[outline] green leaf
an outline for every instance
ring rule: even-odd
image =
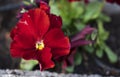
[[[73,2],[69,4],[71,4],[70,11],[71,16],[70,14],[71,18],[78,18],[83,14],[84,10],[83,6],[81,6],[83,5],[78,2]]]
[[[106,31],[103,26],[103,22],[101,20],[97,20],[98,28],[98,37],[100,41],[102,40],[103,41],[107,40],[109,35],[109,32]]]
[[[94,30],[91,35],[91,39],[94,40],[97,38],[97,30]]]
[[[58,6],[56,4],[52,4],[50,5],[51,9],[50,8],[51,13],[59,16],[60,15],[60,11],[59,10],[56,6]]]
[[[77,32],[80,31],[84,28],[85,28],[85,24],[84,24],[79,21],[80,22],[76,21],[74,23],[75,28],[76,26]]]
[[[66,71],[70,73],[72,73],[74,70],[74,66],[70,66],[66,68]]]
[[[22,2],[26,5],[30,5],[31,3],[28,1],[23,0],[25,1]]]
[[[96,19],[98,16],[99,18],[99,16],[101,12],[103,7],[103,3],[96,1],[97,2],[92,2],[87,5],[85,14],[84,15],[84,22],[87,22],[92,19]]]
[[[84,46],[85,50],[89,53],[92,54],[94,52],[94,48],[91,46]]]
[[[96,56],[100,58],[104,57],[103,56],[103,50],[101,49],[97,49],[96,52]]]
[[[76,53],[74,57],[74,61],[75,65],[80,65],[82,61],[82,57],[81,53],[77,52]]]
[[[104,22],[110,22],[111,21],[110,17],[102,13],[101,13],[99,17],[100,20]]]
[[[25,60],[23,58],[20,64],[20,68],[24,70],[32,70],[34,66],[38,64],[38,61],[34,60]]]
[[[118,57],[106,44],[105,47],[105,51],[108,57],[108,59],[109,59],[111,63],[113,63],[117,62],[118,58]]]

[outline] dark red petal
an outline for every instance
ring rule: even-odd
[[[38,52],[34,49],[30,49],[28,50],[23,50],[23,53],[22,58],[27,59],[25,60],[36,59],[37,53]],[[22,51],[22,50],[21,49],[21,51]]]
[[[34,59],[35,59],[36,55],[36,51],[29,49],[23,49],[15,48],[11,48],[10,51],[11,51],[11,55],[14,57],[19,58],[21,57],[27,60]]]
[[[29,13],[24,13],[22,16],[22,17],[19,21],[18,23],[22,23],[27,26],[29,25],[29,27],[33,27],[34,25],[33,21],[30,16]]]
[[[35,48],[35,41],[36,43],[34,32],[33,32],[31,27],[30,29],[30,27],[27,23],[26,21],[25,21],[20,20],[17,25],[17,33],[14,37],[13,42],[12,41],[11,45],[10,49],[11,47],[11,53],[14,55],[12,56],[16,55],[14,56],[18,55],[18,57],[23,55],[19,54],[20,52],[19,53],[18,49],[22,51],[23,50],[27,50]],[[22,22],[26,22],[24,23]]]
[[[11,45],[10,52],[13,58],[14,57],[22,57],[22,53],[23,54],[21,51],[18,51],[18,48],[14,48],[14,43],[12,41]]]
[[[11,44],[10,51],[12,56],[15,57],[21,57],[28,60],[30,59],[34,59],[36,54],[35,47],[35,45],[30,42],[32,41],[26,41],[25,43],[21,37],[20,39],[18,35],[17,34],[14,38],[13,42]]]
[[[12,33],[11,34],[12,36],[10,37],[14,38],[12,44],[11,42],[10,52],[11,50],[11,55],[14,57],[23,57],[24,53],[28,52],[26,51],[31,51],[32,47],[33,49],[35,45],[35,39],[34,34],[32,30],[32,29],[29,28],[29,25],[27,25],[23,23],[21,23],[21,21],[17,24],[17,28],[18,29],[14,28]],[[14,33],[18,32],[17,33],[17,34]]]
[[[37,35],[40,37],[41,37],[47,32],[50,25],[49,17],[48,16],[45,11],[38,8],[37,9],[31,10],[27,13],[29,14],[32,21],[34,25],[32,25],[34,30],[35,30]]]
[[[50,24],[51,22],[50,26],[51,24],[50,28],[61,28],[62,26],[62,20],[60,16],[58,16],[51,14],[50,17]]]
[[[29,59],[33,58],[35,53],[34,50],[35,50],[33,46],[33,48],[29,48],[29,46],[27,46],[23,45],[20,41],[15,39],[11,44],[10,51],[10,52],[13,57],[23,57],[24,58],[25,56],[25,59]]]
[[[17,35],[16,35],[12,43],[11,44],[11,48],[15,48],[26,49],[31,49],[35,48],[35,44],[34,40],[30,39],[32,40],[28,39],[25,39]]]
[[[38,62],[39,61],[41,68],[40,69],[42,70],[50,68],[53,68],[55,66],[53,60],[52,62],[52,58],[51,49],[47,47],[45,47],[42,51],[38,51],[37,58]]]
[[[46,35],[44,39],[45,45],[53,49],[52,50],[51,52],[52,52],[54,58],[59,58],[57,57],[63,56],[68,54],[70,49],[70,45],[68,37],[65,37],[62,31],[60,30],[62,29],[53,28],[55,29],[50,30]]]
[[[66,48],[61,49],[63,48],[53,48],[51,51],[54,59],[57,59],[62,56],[68,55],[70,51],[68,48],[64,49]]]
[[[17,32],[17,27],[15,27],[11,30],[10,37],[13,39]]]
[[[22,34],[23,33],[24,36],[24,33],[23,32],[25,31],[25,32],[27,32],[28,35],[29,33],[32,34],[33,36],[31,36],[37,39],[38,36],[36,32],[36,29],[34,28],[34,23],[31,17],[30,17],[29,13],[24,13],[22,17],[19,21],[18,23],[17,26],[19,28],[19,30],[21,30],[21,31],[17,31]],[[34,12],[34,9],[33,12]],[[31,11],[31,10],[30,10]],[[22,33],[21,33],[22,32]]]
[[[17,34],[18,35],[14,37],[14,41],[15,39],[16,41],[21,43],[22,45],[26,47],[27,45],[29,47],[34,45],[36,41],[36,35],[33,30],[29,25],[19,22],[17,25],[18,29]]]
[[[48,13],[50,12],[50,8],[47,3],[44,3],[48,1],[49,0],[45,0],[45,2],[43,2],[44,0],[40,2],[40,9],[44,10],[47,14]]]
[[[45,35],[44,39],[45,45],[49,46],[51,48],[70,48],[69,38],[68,40],[68,38],[64,36],[64,34],[61,29],[55,28],[53,29],[52,29]]]

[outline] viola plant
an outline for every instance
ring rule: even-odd
[[[106,54],[108,58],[108,60],[112,63],[113,63],[117,62],[118,58],[116,54],[107,46],[106,42],[107,38],[108,40],[109,32],[104,29],[104,27],[103,23],[106,22],[110,22],[110,18],[102,12],[103,8],[105,4],[105,1],[96,1],[90,2],[86,4],[85,0],[62,0],[58,1],[59,0],[55,1],[50,1],[51,11],[53,13],[61,16],[63,20],[63,26],[62,28],[65,33],[71,37],[71,50],[69,55],[67,56],[63,62],[63,66],[62,64],[63,69],[66,69],[67,72],[72,72],[74,71],[74,67],[81,64],[82,62],[84,53],[86,53],[96,57],[97,56],[98,58],[102,58],[104,54]],[[72,42],[73,40],[72,38],[76,38],[76,35],[78,39],[79,38],[85,34],[83,34],[81,33],[84,32],[86,33],[86,37],[85,35],[84,38],[77,40],[77,42]],[[89,32],[85,31],[88,29],[88,30],[92,29],[91,26],[97,28],[92,30],[94,31]],[[89,25],[89,27],[85,27],[88,25]],[[78,33],[78,37],[77,34],[77,32]],[[74,48],[72,48],[73,47],[74,45]],[[62,70],[64,71],[66,70]]]
[[[19,20],[17,24],[13,29],[11,32],[11,37],[13,41],[12,40],[10,51],[11,49],[11,55],[14,57],[20,57],[24,59],[26,59],[21,61],[21,68],[26,69],[32,69],[35,65],[39,63],[40,69],[42,70],[52,68],[56,70],[54,71],[58,71],[59,68],[59,72],[72,72],[74,71],[74,67],[81,64],[83,59],[83,53],[87,53],[91,55],[96,57],[101,58],[103,57],[103,53],[106,53],[110,62],[114,63],[118,60],[117,56],[109,47],[105,42],[109,36],[109,32],[104,29],[104,27],[103,23],[105,22],[109,22],[110,18],[106,15],[102,13],[102,10],[106,2],[102,1],[95,1],[91,2],[88,0],[33,0],[27,1],[29,0],[25,0],[23,1],[24,5],[22,8],[24,8],[20,14],[19,12]],[[29,64],[31,67],[27,68],[25,67]],[[34,62],[33,60],[37,60],[39,62]],[[31,62],[25,61],[27,60],[31,60]]]
[[[11,37],[13,41],[12,41],[10,49],[12,57],[21,57],[27,60],[32,60],[30,59],[37,60],[39,63],[41,71],[42,70],[50,68],[53,68],[55,65],[53,60],[57,60],[59,57],[64,56],[68,54],[69,54],[70,50],[70,45],[69,38],[66,36],[64,34],[61,29],[62,23],[61,18],[58,16],[51,14],[49,10],[50,10],[48,5],[46,3],[42,2],[40,2],[40,6],[39,8],[35,8],[27,11],[28,12],[23,13],[22,17],[20,19],[17,24],[13,29],[11,32]]]

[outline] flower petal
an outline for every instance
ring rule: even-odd
[[[32,56],[28,56],[30,55],[34,55],[35,54],[34,50],[36,49],[32,48],[28,47],[30,46],[24,46],[19,40],[15,40],[11,43],[10,52],[11,50],[11,55],[14,57],[23,57],[23,59],[25,55],[25,59],[26,59],[30,58],[29,59],[34,57]]]
[[[26,53],[28,50],[29,52],[33,50],[30,49],[34,49],[35,43],[35,39],[36,35],[32,28],[31,27],[32,23],[30,19],[28,14],[26,13],[22,15],[24,16],[20,19],[15,28],[14,27],[11,33],[11,37],[13,40],[11,44],[11,47],[10,48],[12,56],[17,57],[23,57],[24,53]]]
[[[24,46],[27,47],[25,46],[31,47],[35,44],[36,40],[36,35],[33,30],[29,25],[27,27],[27,25],[22,23],[18,23],[17,25],[18,29],[16,36],[14,37],[14,41],[16,41],[20,43],[22,43],[20,44]]]
[[[40,70],[41,69],[42,70],[50,68],[53,68],[54,66],[54,62],[52,60],[51,48],[46,47],[46,49],[45,47],[42,51],[38,51],[37,58],[37,59],[39,62],[41,66]]]
[[[13,45],[11,49],[10,47],[10,52],[13,57],[22,57],[23,52],[22,54],[22,52],[17,50],[16,48],[14,49]]]
[[[54,59],[57,60],[59,57],[64,56],[69,54],[70,50],[68,48],[64,49],[66,48],[61,49],[63,48],[53,48],[51,51]]]
[[[62,20],[60,16],[58,16],[51,14],[50,17],[50,24],[51,22],[50,26],[51,24],[50,28],[61,28],[62,26]]]
[[[37,51],[34,50],[36,49],[30,49],[28,50],[23,50],[22,58],[26,59],[27,60],[35,59],[36,61],[36,57],[37,53],[36,55]],[[22,50],[21,49],[21,51],[22,51]]]
[[[17,31],[16,35],[15,35],[13,40],[11,44],[10,51],[11,49],[11,54],[16,57],[19,56],[17,57],[22,57],[25,50],[27,50],[32,51],[30,50],[35,48],[35,39],[33,31],[29,28],[30,27],[25,25],[27,24],[22,23],[18,23],[17,26]],[[14,36],[14,31],[13,34]],[[21,53],[20,51],[21,49]],[[16,31],[16,28],[15,29]]]
[[[60,29],[55,28],[51,30],[46,34],[46,35],[44,39],[45,45],[48,47],[52,48],[52,51],[51,51],[53,55],[54,58],[59,58],[57,57],[63,56],[68,54],[70,50],[70,45],[68,37],[65,37],[63,33]]]
[[[17,32],[17,28],[15,27],[14,27],[11,32],[10,35],[10,36],[13,40]]]
[[[11,54],[13,57],[20,58],[21,57],[27,60],[34,59],[35,59],[36,55],[35,51],[33,50],[28,49],[24,49],[14,48],[15,49],[11,48],[10,51],[11,49]]]
[[[48,4],[47,4],[49,2],[49,0],[44,0],[40,2],[40,9],[41,9],[47,12],[46,13],[50,13],[50,7],[48,6]],[[44,3],[47,2],[47,3]],[[46,1],[44,2],[44,1]]]
[[[70,48],[69,38],[68,40],[68,38],[64,36],[64,34],[61,29],[55,28],[53,29],[52,29],[45,35],[44,39],[45,45],[46,45],[51,48]]]
[[[30,16],[32,20],[34,25],[32,25],[34,30],[35,30],[37,35],[40,37],[41,37],[47,32],[50,25],[49,17],[48,16],[45,11],[38,8],[37,9],[31,10],[27,13],[30,15]]]

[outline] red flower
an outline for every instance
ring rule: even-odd
[[[51,68],[55,67],[54,66],[54,61],[53,63],[52,59],[56,60],[60,57],[69,54],[70,46],[69,40],[68,37],[64,36],[64,34],[61,29],[62,21],[61,23],[61,18],[57,16],[49,14],[47,10],[49,10],[49,6],[47,9],[47,5],[43,3],[41,3],[40,6],[40,8],[36,8],[28,11],[29,12],[24,13],[22,17],[19,21],[16,26],[12,31],[11,33],[11,37],[13,40],[11,44],[10,51],[11,49],[11,55],[14,57],[21,57],[27,60],[34,59],[39,61],[40,67],[41,70]]]

